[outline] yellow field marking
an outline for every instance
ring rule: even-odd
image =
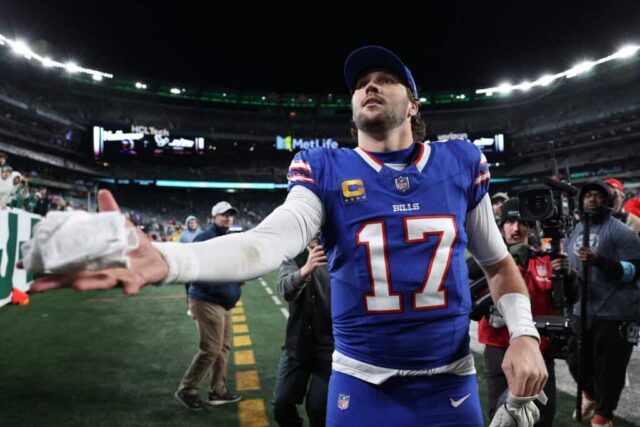
[[[243,324],[232,324],[233,335],[234,334],[247,333],[249,332],[248,327],[249,326],[245,323]]]
[[[244,314],[244,310],[243,307],[237,307],[233,309],[232,310],[232,315]]]
[[[245,371],[240,371],[236,372],[236,387],[238,391],[256,390],[260,390],[261,388],[258,372],[255,370],[249,370]]]
[[[244,301],[240,300],[236,303],[236,307],[243,307],[243,302]]]
[[[232,323],[246,323],[246,316],[244,315],[232,315]]]
[[[234,351],[234,363],[237,365],[255,365],[255,359],[254,354],[252,350],[241,350],[239,351]]]
[[[239,401],[239,421],[240,427],[268,427],[269,425],[266,415],[264,401],[259,399],[252,399],[248,400]]]
[[[233,344],[234,348],[236,347],[240,347],[251,346],[252,344],[251,339],[249,335],[239,335],[233,337]]]

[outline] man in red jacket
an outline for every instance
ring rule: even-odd
[[[502,207],[499,225],[505,241],[525,280],[530,296],[533,316],[557,315],[552,296],[552,263],[550,255],[529,246],[529,233],[533,225],[521,218],[517,198],[510,198]],[[509,333],[500,313],[492,306],[489,315],[483,317],[479,322],[478,335],[479,341],[485,345],[484,356],[485,375],[489,393],[489,417],[493,419],[499,398],[508,388],[507,380],[502,369],[503,358],[509,344]],[[540,347],[546,363],[549,377],[544,389],[548,399],[546,406],[535,402],[540,410],[540,419],[535,426],[551,426],[555,413],[555,400],[556,390],[553,353],[548,338],[541,336]],[[554,262],[554,267],[561,268],[560,262]]]

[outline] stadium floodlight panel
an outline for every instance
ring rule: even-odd
[[[10,44],[13,50],[17,55],[21,55],[27,58],[31,57],[33,53],[31,49],[28,47],[26,43],[20,40],[17,40],[10,43]]]
[[[54,63],[54,62],[51,58],[47,57],[44,57],[41,62],[44,67],[47,68],[53,67]]]
[[[498,86],[498,92],[506,94],[510,93],[513,89],[513,87],[508,83],[503,83]]]
[[[65,65],[65,69],[70,73],[76,73],[80,71],[80,67],[78,65],[73,62],[67,62]]]
[[[522,82],[516,86],[515,87],[515,88],[523,91],[527,91],[532,87],[532,83],[528,81],[524,81]]]
[[[571,78],[576,76],[587,72],[593,68],[596,64],[596,62],[592,61],[584,61],[580,63],[571,68],[572,69],[567,70],[566,75],[567,78]]]
[[[553,75],[547,74],[545,75],[544,75],[534,82],[533,84],[538,84],[542,86],[547,86],[556,79]]]
[[[82,68],[71,62],[64,64],[48,57],[44,57],[33,51],[29,47],[24,41],[18,39],[14,40],[8,38],[0,33],[0,45],[8,45],[16,55],[24,56],[26,59],[39,62],[43,66],[48,68],[53,67],[62,68],[71,73],[84,73],[92,76],[99,75],[101,79],[104,78],[113,78],[113,75],[105,72],[90,69]]]
[[[640,50],[640,46],[638,45],[626,45],[621,48],[615,53],[612,55],[616,58],[627,58],[631,57],[636,54],[637,51]]]
[[[175,94],[176,94],[176,95],[181,93],[181,90],[177,88],[171,88],[170,91],[170,93]]]

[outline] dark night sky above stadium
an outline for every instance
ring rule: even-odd
[[[10,38],[23,38],[37,53],[45,53],[63,62],[72,58],[80,65],[146,81],[196,85],[200,87],[241,89],[282,92],[346,93],[341,71],[344,59],[352,49],[365,44],[381,44],[397,52],[412,69],[419,86],[428,90],[489,87],[506,80],[516,82],[569,68],[582,60],[603,57],[627,42],[640,43],[640,0],[576,2],[562,1],[463,1],[449,0],[410,2],[375,0],[368,2],[264,2],[254,5],[248,2],[176,1],[169,6],[149,1],[0,1],[0,32]]]

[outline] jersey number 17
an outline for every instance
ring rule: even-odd
[[[428,238],[433,235],[437,236],[438,240],[429,259],[426,274],[421,287],[413,295],[412,310],[429,310],[447,307],[447,290],[444,284],[451,260],[453,250],[458,234],[455,218],[449,215],[444,216],[416,216],[403,218],[405,244],[416,245],[427,242]],[[365,295],[365,308],[368,313],[398,313],[404,311],[402,293],[398,292],[393,292],[391,283],[385,221],[381,219],[368,222],[362,225],[356,236],[356,244],[365,246],[367,255],[368,271],[372,286],[371,292]],[[408,265],[403,268],[416,268]]]

